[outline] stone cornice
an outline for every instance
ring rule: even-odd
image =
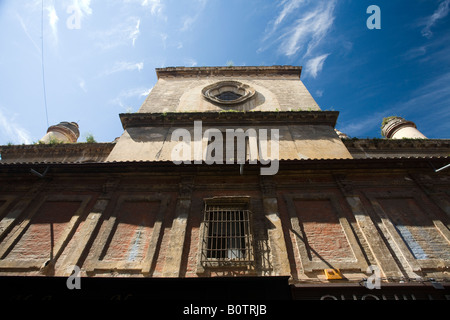
[[[260,77],[279,76],[293,76],[300,79],[302,67],[300,66],[258,66],[260,67],[252,66],[231,66],[229,67],[178,67],[156,68],[156,72],[158,79],[165,78],[188,78],[192,77],[229,76],[237,77],[242,76],[256,76]]]
[[[348,148],[353,148],[358,149],[362,148],[376,150],[385,150],[408,149],[412,149],[416,150],[425,149],[436,149],[443,150],[448,149],[450,153],[450,139],[342,139],[344,145]]]
[[[339,113],[338,111],[287,111],[281,112],[252,111],[248,112],[186,112],[156,113],[127,113],[119,115],[124,129],[135,127],[173,126],[181,126],[179,127],[193,126],[193,122],[201,120],[203,125],[208,126],[257,126],[261,125],[272,126],[308,124],[335,126]]]
[[[103,161],[108,156],[115,144],[113,143],[69,143],[67,144],[44,144],[22,145],[0,146],[0,150],[1,158],[0,163],[27,162],[51,162],[55,161],[70,162],[83,160],[81,161]]]

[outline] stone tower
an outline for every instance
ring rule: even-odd
[[[204,134],[207,129],[217,129],[224,133],[229,128],[243,129],[243,131],[275,128],[279,129],[279,159],[351,158],[350,154],[333,130],[339,113],[332,111],[321,111],[318,105],[300,79],[302,67],[288,66],[271,66],[269,67],[173,67],[157,69],[157,82],[137,113],[120,115],[124,132],[107,160],[112,161],[138,160],[142,161],[171,160],[171,152],[178,142],[171,139],[175,130],[179,129],[188,130],[194,137],[194,120],[202,121],[203,150],[208,142]],[[193,154],[190,160],[194,160]]]

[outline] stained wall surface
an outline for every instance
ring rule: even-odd
[[[367,276],[367,268],[372,265],[379,267],[384,277],[405,278],[431,277],[448,279],[450,262],[449,210],[450,206],[450,178],[446,175],[433,176],[428,172],[384,169],[335,171],[324,169],[316,172],[300,167],[294,171],[283,170],[274,177],[262,177],[249,167],[244,175],[228,168],[220,173],[209,168],[190,174],[180,174],[166,168],[147,169],[137,166],[126,173],[116,169],[113,177],[108,173],[53,174],[50,179],[37,180],[29,177],[3,178],[0,191],[0,275],[70,275],[73,265],[81,267],[83,276],[168,277],[201,277],[235,275],[255,275],[259,276],[288,275],[293,282],[312,281],[326,281],[323,269],[338,268],[349,281],[357,281]],[[202,234],[204,200],[213,197],[237,197],[248,196],[251,203],[255,261],[251,268],[233,267],[202,268],[199,263]]]

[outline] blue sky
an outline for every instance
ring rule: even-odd
[[[83,141],[90,132],[98,142],[110,142],[123,133],[118,113],[136,112],[156,82],[155,68],[174,66],[223,66],[232,61],[235,66],[303,65],[302,80],[323,110],[340,111],[337,128],[354,138],[380,137],[380,124],[383,116],[398,115],[415,122],[421,132],[430,138],[450,138],[450,0],[328,0],[285,0],[281,1],[247,0],[44,0],[42,9],[42,0],[0,0],[0,144],[36,143],[47,131],[47,116],[50,125],[65,121],[79,122],[81,134],[79,141]],[[365,12],[372,3],[381,8],[381,29],[367,29],[366,22],[370,15]],[[42,53],[44,63],[46,110],[44,96]]]

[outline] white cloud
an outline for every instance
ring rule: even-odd
[[[329,55],[330,54],[324,54],[308,60],[306,64],[306,73],[310,75],[314,78],[316,78],[319,72],[321,72],[323,68],[323,65],[326,59]]]
[[[58,24],[59,18],[56,12],[55,5],[52,3],[48,5],[47,6],[46,8],[48,17],[50,28],[51,28],[53,37],[56,43],[58,40]]]
[[[281,12],[277,17],[277,18],[274,23],[274,28],[275,28],[283,21],[285,17],[291,13],[296,9],[303,3],[306,1],[304,0],[292,0],[286,1],[286,0],[281,3],[282,6],[283,4],[283,8]]]
[[[281,8],[279,13],[274,20],[268,23],[262,42],[262,46],[257,51],[258,53],[263,51],[272,46],[277,45],[281,53],[289,58],[301,54],[304,58],[313,55],[315,50],[321,45],[331,29],[334,21],[334,10],[336,6],[336,0],[332,0],[328,1],[324,0],[309,1],[303,0],[285,0],[279,5]],[[299,17],[295,19],[287,19],[288,16]]]
[[[153,88],[153,87],[150,88],[141,92],[140,96],[139,94],[140,97],[147,96],[149,95]]]
[[[283,20],[297,9],[301,4],[305,2],[305,0],[285,0],[278,4],[280,5],[277,6],[283,7],[281,11],[275,19],[269,22],[266,28],[266,32],[264,36],[263,41],[265,41],[271,37],[278,28],[280,24],[282,24]],[[263,50],[261,47],[258,51],[259,52]]]
[[[90,5],[91,5],[91,0],[72,0],[72,2],[70,6],[77,11],[81,18],[85,17],[87,15],[91,15],[92,13],[92,9]]]
[[[41,48],[37,44],[31,35],[26,24],[25,23],[22,17],[18,14],[16,14],[17,19],[18,19],[21,26],[26,35],[36,49],[39,54],[41,53]]]
[[[121,91],[115,98],[110,101],[113,104],[118,105],[123,108],[127,108],[126,100],[133,99],[134,99],[133,102],[135,102],[137,98],[141,98],[148,95],[151,91],[153,87],[149,89],[150,88],[137,87],[139,88],[134,88],[126,90]]]
[[[138,19],[134,30],[130,33],[130,37],[132,41],[132,45],[134,48],[136,40],[138,37],[140,33],[140,24],[141,20],[139,19]]]
[[[136,70],[140,71],[144,68],[144,64],[143,62],[133,63],[134,62],[118,61],[120,62],[115,62],[111,69],[108,70],[103,74],[108,75],[119,72],[126,71],[131,71]]]
[[[286,39],[283,41],[282,48],[284,48],[283,53],[288,56],[292,56],[302,49],[302,44],[307,44],[305,56],[308,56],[312,51],[320,43],[332,26],[334,19],[333,13],[335,6],[335,1],[328,2],[323,2],[316,7],[311,11],[305,13],[302,17],[297,20],[291,30],[285,35]]]
[[[186,31],[190,29],[194,24],[202,13],[207,3],[207,0],[198,0],[198,7],[195,9],[197,14],[189,16],[185,16],[183,19],[183,23],[181,28],[180,31]]]
[[[168,37],[169,36],[165,33],[161,33],[160,36],[162,40],[164,50],[166,47],[166,41]]]
[[[86,84],[84,79],[80,79],[79,82],[79,87],[85,92],[87,92]]]
[[[134,46],[135,43],[140,33],[139,29],[140,27],[140,19],[136,17],[130,17],[125,21],[115,25],[108,30],[102,31],[97,31],[91,35],[97,40],[96,45],[105,50],[114,48],[116,47],[130,44]]]
[[[387,110],[380,112],[376,112],[367,116],[363,118],[353,119],[350,123],[346,124],[340,126],[339,131],[348,135],[352,137],[360,137],[369,132],[375,129],[379,128],[382,121],[382,118],[388,115],[392,115],[391,110]],[[398,113],[393,113],[396,114]]]
[[[414,48],[413,48],[407,51],[403,56],[408,60],[414,59],[418,57],[424,56],[427,52],[427,46],[422,46]]]
[[[191,58],[186,58],[188,59],[184,59],[185,66],[186,65],[190,65],[188,66],[193,67],[197,66],[197,62],[196,60]]]
[[[188,16],[184,18],[183,27],[182,25],[181,31],[185,31],[189,29],[197,19],[198,17],[198,15],[194,16]]]
[[[163,7],[160,0],[143,0],[141,4],[144,7],[150,7],[150,11],[152,15],[161,15],[162,13]]]
[[[16,144],[31,144],[32,140],[27,130],[23,128],[15,122],[14,117],[10,117],[4,114],[0,108],[0,136],[1,140],[5,141],[6,144],[10,142]]]
[[[450,0],[445,0],[440,3],[440,4],[438,8],[432,15],[425,19],[424,25],[426,26],[422,29],[422,35],[428,38],[432,36],[431,28],[434,26],[437,21],[447,16],[449,12],[450,6]]]

